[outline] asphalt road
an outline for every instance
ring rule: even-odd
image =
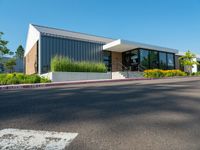
[[[186,78],[184,79],[171,79],[147,81],[137,81],[118,83],[104,83],[83,85],[67,86],[60,87],[35,89],[0,91],[0,129],[11,128],[42,130],[69,132],[80,133],[67,149],[80,150],[161,150],[200,150],[200,78]]]

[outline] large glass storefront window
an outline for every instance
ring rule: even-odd
[[[123,64],[132,71],[137,71],[141,68],[143,69],[141,70],[150,69],[164,69],[162,70],[170,69],[174,69],[175,67],[175,63],[174,59],[175,55],[171,53],[163,52],[154,50],[142,49],[136,49],[138,50],[133,50],[125,52],[122,55]]]
[[[138,50],[133,50],[125,52],[122,54],[123,61],[123,65],[127,67],[129,69],[127,70],[133,71],[137,71],[138,69],[139,58],[138,55]]]
[[[150,51],[149,53],[150,65],[150,69],[158,68],[159,66],[158,53],[158,51]]]
[[[109,51],[103,51],[103,61],[106,66],[108,71],[111,71],[111,52]]]
[[[167,69],[167,53],[161,52],[159,52],[159,68],[161,69],[165,69],[163,70]]]
[[[141,49],[140,52],[140,63],[142,66],[143,67],[147,69],[149,69],[149,51],[147,50]]]
[[[167,55],[167,59],[168,69],[174,69],[175,68],[175,64],[174,61],[175,63],[174,58],[174,54],[172,54],[168,53]]]

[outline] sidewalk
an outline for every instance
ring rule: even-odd
[[[136,78],[120,79],[110,79],[94,80],[89,80],[73,81],[60,82],[44,83],[27,84],[5,85],[0,85],[0,90],[7,90],[18,89],[22,89],[39,88],[49,87],[62,86],[69,85],[84,84],[97,83],[101,83],[118,82],[134,81],[145,80],[155,80],[168,79],[185,78],[200,78],[198,77],[192,76],[194,77],[175,77],[159,78]]]
[[[27,84],[23,84],[9,85],[4,85],[0,86],[0,90],[5,90],[16,89],[20,89],[37,88],[49,87],[60,86],[68,85],[83,84],[95,83],[112,82],[121,82],[126,81],[143,80],[151,80],[153,79],[141,78],[130,78],[128,79],[107,79],[103,80],[105,79],[99,80],[88,80],[74,81],[60,82],[44,83]]]

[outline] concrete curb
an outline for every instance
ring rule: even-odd
[[[151,80],[153,79],[141,78],[136,78],[134,79],[113,79],[97,80],[92,80],[76,81],[60,82],[47,83],[43,83],[29,84],[24,84],[10,85],[6,85],[0,86],[0,90],[4,90],[17,89],[24,89],[35,88],[52,87],[58,86],[71,85],[83,84],[98,83],[115,82],[133,81],[142,80]]]

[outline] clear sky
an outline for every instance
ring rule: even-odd
[[[140,42],[178,49],[184,51],[189,49],[200,54],[200,0],[0,0],[0,9],[1,13],[0,24],[0,31],[4,32],[5,34],[4,38],[10,41],[9,48],[14,51],[20,43],[25,47],[27,32],[29,23],[31,23],[81,32],[114,38],[119,38],[133,41]]]

